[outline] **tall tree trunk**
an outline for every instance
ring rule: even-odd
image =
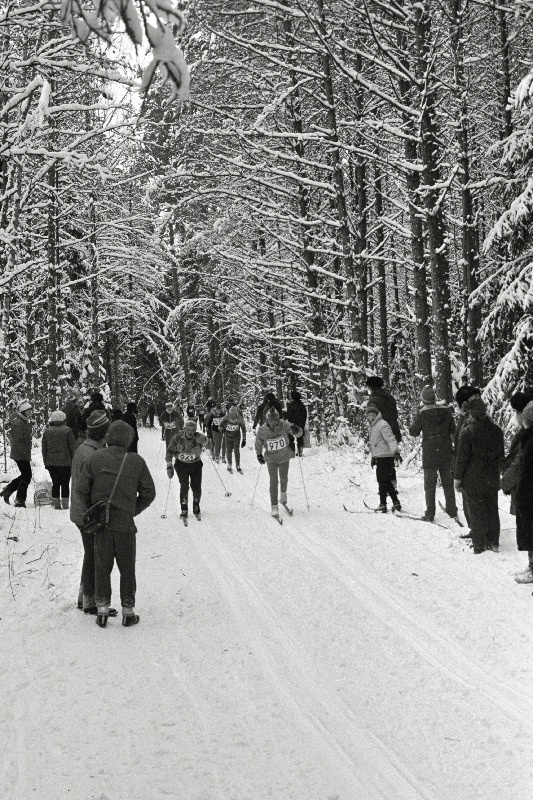
[[[183,373],[185,394],[187,402],[190,402],[191,396],[191,386],[189,362],[185,324],[180,314],[178,321],[178,329],[180,344],[180,348],[181,364]],[[169,233],[169,241],[171,256],[171,273],[174,299],[176,308],[178,308],[181,302],[181,295],[177,265],[177,259],[175,247],[175,234],[174,223],[170,222],[168,227]]]
[[[382,176],[380,167],[376,163],[374,169],[374,206],[376,218],[376,235],[377,245],[375,249],[378,256],[377,271],[379,278],[378,288],[379,306],[380,347],[382,370],[382,377],[386,384],[390,384],[389,354],[388,345],[388,322],[386,280],[386,265],[383,253],[384,233],[382,221],[383,212]]]

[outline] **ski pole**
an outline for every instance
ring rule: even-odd
[[[259,467],[256,481],[251,501],[251,505],[253,505],[254,500],[258,484],[259,478],[261,471],[262,464],[260,464]]]
[[[298,460],[300,465],[300,469],[303,488],[304,490],[304,494],[306,499],[307,509],[310,510],[310,507],[308,498],[306,490],[302,467],[301,462],[301,456],[298,456]]]
[[[230,497],[232,493],[228,491],[215,465],[215,463],[213,459],[211,459],[211,462],[213,466],[214,470],[218,477],[224,489],[226,497]]]
[[[162,520],[167,518],[167,514],[166,514],[169,497],[170,490],[171,486],[171,479],[169,479],[169,481],[167,495],[163,513],[161,516]]]

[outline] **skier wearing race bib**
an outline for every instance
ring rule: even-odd
[[[267,463],[270,481],[271,514],[275,517],[279,517],[278,498],[278,481],[280,490],[280,501],[284,506],[287,502],[287,491],[288,475],[290,459],[295,458],[294,439],[304,435],[301,428],[281,419],[278,411],[274,406],[267,411],[265,423],[259,427],[256,437],[255,448],[259,464]]]
[[[193,514],[200,515],[200,506],[203,462],[201,460],[202,447],[207,443],[207,437],[197,431],[197,420],[190,418],[185,423],[184,430],[173,437],[167,448],[166,457],[167,475],[171,480],[175,470],[180,483],[180,500],[181,512],[180,516],[186,518],[188,514],[188,503],[189,481],[193,496]],[[174,468],[173,465],[173,457],[175,457]]]
[[[206,419],[207,435],[212,443],[213,458],[215,462],[219,462],[221,452],[222,434],[219,427],[221,422],[224,417],[224,413],[219,402],[217,402],[214,408],[208,412]]]
[[[174,407],[170,401],[165,404],[165,409],[158,419],[162,430],[162,437],[165,441],[167,447],[174,436],[183,429],[183,416]]]
[[[237,406],[233,405],[229,408],[227,415],[223,417],[220,423],[220,429],[225,436],[226,448],[226,455],[228,463],[228,471],[232,472],[232,454],[235,453],[235,462],[236,468],[240,473],[240,447],[244,447],[246,443],[246,429],[243,417]],[[241,430],[242,432],[242,445],[241,442]]]

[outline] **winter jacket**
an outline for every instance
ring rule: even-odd
[[[52,423],[44,429],[42,439],[42,448],[43,462],[45,467],[54,466],[52,467],[70,466],[76,449],[75,438],[71,429],[65,423]]]
[[[515,493],[517,533],[517,542],[518,550],[533,551],[533,428],[526,428],[521,439],[521,465],[520,476]]]
[[[270,407],[275,407],[281,418],[282,414],[282,405],[278,399],[273,394],[269,394],[262,403],[258,406],[253,423],[253,428],[255,428],[259,425],[265,425],[266,413]]]
[[[228,440],[240,442],[240,435],[242,430],[243,440],[246,440],[246,428],[244,420],[240,412],[232,417],[228,415],[224,416],[220,422],[219,428],[221,432],[225,433],[227,441]]]
[[[72,460],[70,508],[70,518],[72,522],[81,528],[83,524],[83,514],[87,507],[78,489],[82,467],[86,460],[95,452],[103,448],[104,444],[88,437],[77,447]]]
[[[453,442],[452,438],[456,428],[452,412],[449,407],[432,405],[423,407],[408,430],[411,436],[418,436],[422,432],[422,468],[434,468],[442,466],[451,465],[453,458]]]
[[[10,458],[15,461],[31,461],[32,433],[32,423],[25,417],[17,412],[9,418],[10,431],[9,429],[10,451]]]
[[[194,418],[196,415],[196,409],[194,405],[195,404],[189,404],[186,408],[186,414],[188,418]]]
[[[486,416],[481,419],[471,418],[463,426],[459,440],[458,449],[455,463],[454,478],[460,482],[466,494],[474,496],[482,494],[489,490],[498,490],[500,486],[500,473],[504,455],[504,441],[502,429]]]
[[[75,438],[78,437],[81,412],[77,402],[69,399],[61,409],[66,416],[65,424],[72,430]]]
[[[159,417],[159,422],[161,427],[165,432],[167,446],[174,435],[183,429],[184,420],[182,415],[175,410],[169,412],[165,410]]]
[[[131,452],[136,452],[136,447],[139,437],[137,426],[137,418],[135,414],[131,411],[127,411],[122,414],[122,420],[132,427],[135,433],[134,438],[128,450]]]
[[[265,461],[275,463],[283,463],[295,457],[294,446],[294,438],[300,437],[303,433],[302,429],[286,421],[279,419],[273,427],[270,423],[266,423],[260,426],[257,432],[255,443],[255,450],[257,455],[264,455]]]
[[[390,392],[383,388],[373,389],[368,401],[369,404],[374,404],[379,410],[384,421],[388,423],[398,443],[402,441],[402,438],[399,426],[396,401]]]
[[[382,417],[381,413],[378,413],[375,418],[369,426],[370,446],[371,458],[389,458],[399,454],[399,443],[394,435],[390,426]]]
[[[181,432],[172,438],[167,448],[166,455],[167,466],[171,466],[173,457],[175,457],[176,462],[189,463],[201,461],[201,455],[203,447],[207,442],[207,437],[197,431],[191,438],[186,437],[185,432]]]
[[[501,480],[501,487],[504,494],[511,496],[510,513],[514,515],[516,512],[515,491],[518,485],[521,471],[522,451],[521,444],[526,430],[522,427],[515,433],[511,441],[509,451],[504,460],[503,464]]]
[[[287,421],[298,426],[304,431],[307,421],[307,408],[301,400],[296,401],[293,401],[287,404],[286,417]]]
[[[206,427],[208,436],[211,436],[213,431],[219,432],[219,427],[221,422],[224,417],[224,413],[220,407],[217,407],[209,411],[205,419]]]
[[[144,459],[136,453],[127,452],[126,446],[113,445],[96,451],[83,463],[77,489],[85,509],[98,502],[108,500],[110,496],[124,456],[126,457],[122,472],[110,505],[110,528],[117,531],[136,532],[136,527],[133,519],[152,503],[156,495],[154,483]],[[120,421],[114,424],[120,425]]]

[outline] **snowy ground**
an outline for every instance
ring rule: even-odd
[[[244,476],[219,470],[232,495],[227,499],[207,454],[204,458],[203,520],[184,527],[177,521],[177,479],[172,480],[168,518],[161,519],[168,485],[159,431],[141,430],[140,450],[152,470],[159,490],[155,503],[139,520],[137,571],[139,625],[128,630],[112,619],[104,631],[75,607],[81,560],[81,539],[65,513],[43,508],[39,518],[35,509],[2,508],[0,519],[0,665],[2,680],[0,782],[2,800],[159,800],[484,800],[528,800],[532,797],[533,681],[531,587],[515,585],[509,573],[525,565],[525,555],[516,552],[512,517],[502,512],[502,552],[473,556],[454,531],[383,515],[345,513],[342,503],[363,509],[363,499],[377,503],[373,472],[348,451],[308,450],[302,464],[312,510],[307,511],[297,462],[291,464],[289,496],[296,512],[280,526],[268,516],[267,474],[263,466],[254,507],[250,502],[259,467],[251,449],[243,451]],[[423,512],[421,477],[400,472],[401,499],[407,510]],[[114,573],[114,602],[119,607],[118,575]]]

